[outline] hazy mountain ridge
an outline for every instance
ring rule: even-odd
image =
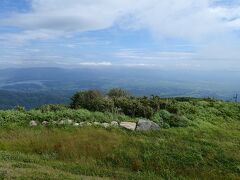
[[[48,91],[40,92],[20,92],[12,91],[0,90],[0,109],[10,109],[14,108],[19,105],[22,106],[23,106],[28,109],[30,108],[34,108],[45,104],[66,104],[68,103],[70,99],[69,100],[70,94],[69,96],[67,92],[63,93],[64,92],[52,92]]]
[[[40,105],[43,103],[67,103],[67,98],[71,96],[73,92],[83,89],[98,89],[105,91],[114,87],[120,87],[125,89],[135,95],[147,95],[155,94],[164,97],[189,96],[196,97],[213,97],[227,100],[231,100],[235,92],[239,92],[240,86],[237,82],[240,77],[240,72],[226,72],[192,71],[166,70],[143,68],[104,68],[83,68],[73,69],[51,68],[24,68],[0,69],[0,90],[5,90],[0,92],[1,99],[0,100],[1,108],[6,107],[15,107],[17,104],[29,107],[35,107],[35,105]],[[21,93],[30,93],[30,96]],[[43,100],[44,97],[48,100]]]

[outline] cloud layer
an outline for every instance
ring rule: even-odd
[[[52,48],[57,52],[54,53],[39,46],[40,51],[33,53],[22,49],[22,58],[18,56],[19,59],[30,59],[34,56],[38,56],[38,61],[46,59],[46,61],[59,60],[59,63],[67,63],[65,58],[70,59],[75,63],[79,65],[104,66],[110,66],[116,64],[123,64],[131,66],[153,66],[158,63],[165,61],[169,64],[173,63],[185,66],[190,66],[197,63],[190,63],[196,60],[229,59],[235,59],[234,66],[240,56],[240,2],[233,0],[27,0],[30,4],[30,10],[6,13],[0,20],[0,27],[14,28],[17,30],[10,32],[0,32],[0,45],[6,44],[5,47],[9,47],[19,45],[25,47],[21,44],[32,42],[48,42],[52,40],[64,39],[67,41],[63,42],[65,49],[75,49],[75,53],[69,52],[62,53],[61,47],[55,42]],[[174,49],[169,52],[165,51],[147,49],[141,50],[134,47],[129,48],[127,44],[128,40],[126,39],[126,43],[115,49],[99,56],[99,52],[96,53],[94,49],[89,53],[90,50],[83,50],[81,57],[77,52],[79,46],[85,46],[89,47],[98,45],[102,47],[106,46],[110,49],[112,45],[109,39],[97,40],[82,40],[78,42],[70,43],[65,39],[74,39],[82,33],[107,30],[116,27],[121,30],[134,32],[145,31],[149,32],[161,45],[162,39],[179,39],[190,44],[192,48],[191,52],[184,50]],[[9,52],[0,52],[8,58]],[[119,62],[112,62],[117,59]],[[90,39],[87,35],[86,39]],[[60,56],[62,58],[54,58]],[[2,62],[6,62],[5,58]],[[11,53],[15,56],[16,53]]]
[[[33,33],[36,31],[43,31],[52,34],[52,31],[57,32],[60,34],[81,32],[98,30],[110,28],[116,24],[129,28],[141,28],[146,29],[160,36],[164,36],[197,39],[240,29],[240,5],[231,6],[227,6],[224,4],[216,3],[212,0],[203,0],[199,1],[193,0],[167,0],[163,1],[155,0],[93,0],[89,1],[85,0],[30,0],[33,9],[27,13],[18,13],[0,21],[2,25],[19,27]]]

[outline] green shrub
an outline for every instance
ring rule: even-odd
[[[109,97],[114,98],[125,97],[129,96],[129,94],[126,90],[119,88],[114,88],[110,90],[109,91],[107,94]]]
[[[25,112],[25,107],[21,106],[17,106],[16,105],[15,110],[21,112]]]
[[[179,113],[179,110],[176,105],[171,103],[172,104],[168,104],[166,108],[168,112],[169,111],[170,113],[177,114]]]
[[[91,90],[87,91],[81,91],[75,94],[72,98],[72,100],[71,107],[74,109],[84,108],[89,110],[92,111],[109,112],[113,112],[114,110],[114,103],[112,99],[104,97],[102,93],[96,90]]]
[[[156,122],[162,127],[164,128],[177,127],[184,127],[188,125],[188,121],[190,121],[184,116],[179,115],[175,114],[172,114],[166,110],[160,110],[159,112],[155,113],[153,117],[151,119]]]
[[[38,108],[35,109],[39,110],[44,113],[45,112],[53,111],[53,112],[66,110],[67,108],[67,106],[66,105],[56,104],[47,104],[49,105],[44,105]]]
[[[188,120],[185,116],[175,115],[176,114],[172,115],[171,116],[168,122],[168,123],[170,126],[171,127],[186,127],[188,124]]]

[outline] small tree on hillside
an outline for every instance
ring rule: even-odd
[[[110,90],[109,91],[107,95],[112,98],[127,97],[129,96],[129,93],[127,91],[120,88],[114,88]]]
[[[89,110],[95,110],[95,104],[96,100],[100,98],[100,99],[104,97],[103,96],[101,92],[97,90],[90,90],[86,91],[81,91],[76,93],[71,99],[72,100],[71,107],[72,108],[76,109],[81,108],[85,108]]]

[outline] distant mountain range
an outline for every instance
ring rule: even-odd
[[[37,105],[52,103],[68,103],[69,97],[76,91],[83,89],[99,89],[104,91],[114,87],[121,87],[136,95],[147,95],[156,94],[163,97],[176,96],[209,97],[221,98],[222,99],[229,100],[233,97],[234,93],[240,91],[240,84],[236,82],[240,79],[240,72],[233,72],[219,71],[215,72],[205,71],[192,71],[170,70],[149,69],[139,68],[99,68],[94,68],[63,69],[59,68],[24,68],[0,69],[0,108],[11,108],[17,105],[23,105],[29,108],[39,106]]]

